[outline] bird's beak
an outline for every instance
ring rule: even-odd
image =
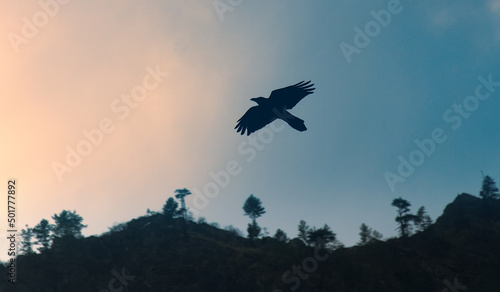
[[[252,98],[249,100],[256,102],[257,98]]]

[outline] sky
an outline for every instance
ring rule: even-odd
[[[479,194],[483,173],[500,180],[500,137],[498,133],[500,98],[500,0],[474,1],[311,1],[286,0],[264,1],[230,0],[205,1],[183,0],[141,2],[128,0],[96,1],[43,0],[39,1],[3,1],[0,5],[0,103],[0,174],[3,196],[0,212],[2,238],[7,237],[7,183],[15,178],[17,229],[32,226],[64,210],[76,211],[88,226],[82,231],[85,236],[101,234],[114,224],[146,215],[146,210],[158,211],[177,188],[188,188],[193,193],[186,202],[196,218],[203,217],[224,227],[231,224],[245,232],[250,219],[243,215],[242,205],[250,193],[261,199],[266,213],[256,221],[272,235],[279,228],[295,238],[300,219],[317,228],[327,223],[347,247],[359,241],[359,226],[364,222],[387,237],[396,236],[395,208],[390,203],[399,196],[411,202],[413,212],[423,205],[434,220],[459,193]],[[272,90],[312,79],[316,90],[290,111],[305,121],[308,130],[301,133],[278,121],[249,137],[235,133],[236,122],[253,103],[250,97],[268,97]],[[5,238],[0,243],[1,259],[8,249]]]

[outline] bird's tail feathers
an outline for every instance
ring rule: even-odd
[[[280,118],[286,122],[293,128],[297,130],[302,132],[307,130],[304,120],[301,119],[295,116],[294,116],[287,111],[283,111],[282,115],[279,116],[279,119]]]

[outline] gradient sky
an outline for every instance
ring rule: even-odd
[[[213,182],[211,175],[225,169],[228,163],[237,163],[239,172],[196,214],[224,226],[231,224],[245,231],[250,218],[243,216],[242,204],[251,193],[260,198],[267,212],[257,221],[272,234],[280,227],[293,238],[301,218],[314,226],[330,225],[340,241],[349,246],[358,240],[359,227],[363,221],[388,237],[396,235],[395,210],[391,205],[392,199],[401,196],[412,203],[413,211],[423,204],[434,220],[460,192],[479,193],[482,172],[500,180],[500,137],[496,126],[500,123],[500,87],[481,87],[480,94],[491,93],[487,100],[469,98],[481,83],[478,77],[500,81],[500,1],[382,1],[243,1],[220,18],[211,1],[180,0],[143,2],[126,0],[92,1],[51,5],[52,15],[46,18],[38,1],[3,1],[0,5],[0,61],[0,131],[1,135],[0,170],[5,192],[8,178],[16,178],[18,182],[17,204],[20,227],[31,226],[64,210],[74,210],[84,218],[84,235],[102,234],[115,222],[124,222],[145,214],[147,209],[158,211],[178,187],[201,191]],[[308,131],[298,132],[288,127],[269,136],[256,134],[263,147],[259,151],[233,129],[237,120],[253,103],[249,98],[268,95],[274,89],[293,84],[303,80],[312,80],[318,89],[290,111],[305,120]],[[412,174],[391,189],[383,175],[388,171],[398,174],[399,155],[407,159],[417,147],[414,140],[430,139],[435,128],[440,128],[446,137]],[[53,168],[54,163],[64,164],[69,151],[87,139],[82,131],[96,129],[103,120],[111,123],[113,127],[79,164],[59,179]],[[371,33],[370,42],[347,59],[341,49],[342,42],[353,46],[358,26],[362,31],[374,18],[372,13],[394,9],[390,22]],[[120,98],[138,88],[150,71],[159,68],[166,76],[126,115],[115,108],[124,105]],[[455,106],[466,102],[470,110],[466,119],[453,111]],[[1,202],[0,219],[7,216],[5,195]],[[32,23],[34,15],[39,26],[31,32],[24,19]],[[1,224],[2,238],[6,236],[6,224]],[[193,195],[188,198],[188,206],[194,208]],[[0,254],[7,250],[2,239]]]

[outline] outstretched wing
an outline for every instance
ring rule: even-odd
[[[270,96],[269,101],[274,104],[276,108],[282,109],[283,107],[287,109],[291,109],[301,100],[306,96],[312,93],[316,88],[311,88],[315,84],[308,84],[312,81],[305,82],[303,81],[294,85],[286,87],[272,91]]]
[[[237,122],[235,129],[243,135],[245,134],[245,132],[249,135],[254,132],[262,128],[268,124],[272,122],[277,118],[274,113],[260,106],[254,106],[249,109]]]

